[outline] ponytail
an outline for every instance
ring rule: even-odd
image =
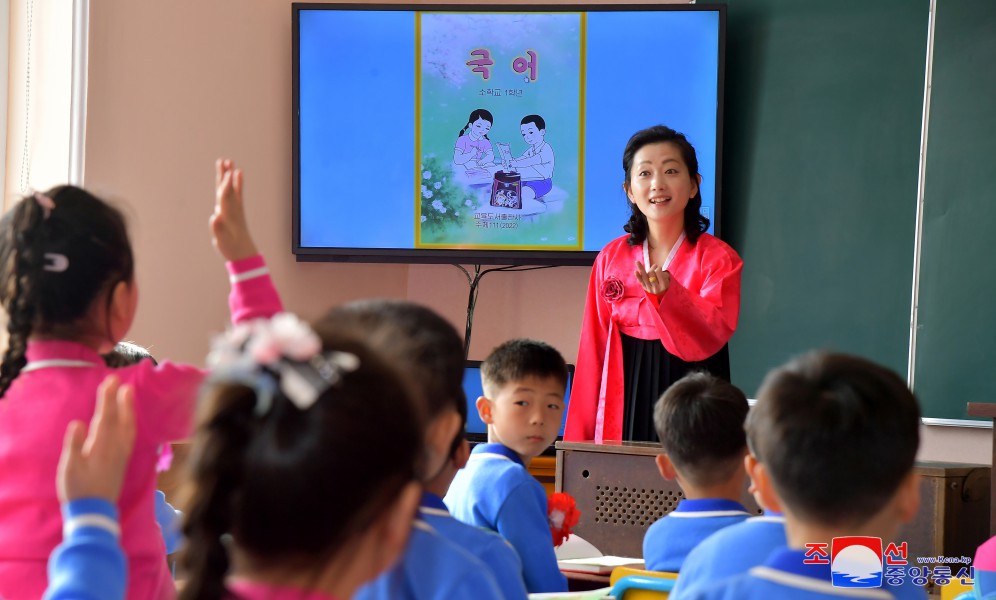
[[[225,596],[225,579],[231,563],[221,537],[230,532],[237,493],[242,488],[245,475],[244,452],[252,436],[255,395],[248,387],[230,386],[216,396],[213,415],[202,425],[198,440],[203,442],[195,445],[195,454],[190,457],[187,476],[189,484],[183,529],[187,544],[180,563],[189,578],[179,596],[180,600],[219,600]]]
[[[286,319],[292,315],[277,315],[272,319],[248,323],[215,341],[209,361],[215,369],[204,389],[183,488],[187,508],[183,530],[188,542],[180,563],[189,577],[179,600],[219,600],[227,595],[224,584],[231,564],[226,546],[235,547],[248,570],[258,565],[291,571],[313,570],[318,573],[349,548],[350,542],[376,522],[416,476],[416,462],[422,443],[423,415],[415,408],[405,380],[358,340],[317,335]],[[260,365],[255,353],[264,338],[281,357]],[[314,343],[314,354],[301,350]],[[278,340],[273,329],[279,328],[284,336]],[[231,536],[231,544],[221,543],[226,534]],[[375,443],[381,436],[390,443]],[[284,379],[293,376],[293,386]]]

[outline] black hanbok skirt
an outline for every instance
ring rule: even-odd
[[[691,371],[706,371],[726,381],[730,381],[730,371],[728,345],[724,345],[716,354],[702,361],[687,362],[668,352],[659,339],[647,340],[636,338],[620,333],[622,342],[624,389],[623,439],[637,441],[658,441],[653,419],[654,405],[670,385]]]

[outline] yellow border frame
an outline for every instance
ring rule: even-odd
[[[524,11],[516,14],[578,14],[580,18],[579,86],[578,161],[578,211],[576,245],[548,246],[522,245],[460,244],[448,244],[422,243],[421,238],[421,196],[420,192],[421,172],[421,19],[422,13],[441,14],[466,14],[455,11],[415,11],[415,170],[415,179],[414,183],[415,197],[414,225],[415,229],[414,246],[417,249],[490,250],[521,250],[542,251],[565,250],[584,250],[583,232],[584,206],[584,153],[586,81],[585,76],[586,54],[586,23],[587,13]],[[509,14],[505,11],[479,14]]]

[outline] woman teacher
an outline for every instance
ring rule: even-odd
[[[657,440],[653,419],[653,405],[670,384],[692,370],[704,370],[728,380],[730,375],[727,342],[736,329],[739,310],[742,261],[733,248],[706,232],[710,221],[700,214],[701,200],[696,152],[684,135],[661,125],[636,132],[629,140],[623,153],[624,187],[632,214],[624,229],[628,234],[611,241],[597,256],[589,282],[575,374],[564,440]]]

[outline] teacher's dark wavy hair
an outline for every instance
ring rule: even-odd
[[[663,125],[657,125],[639,131],[632,136],[627,143],[623,155],[624,180],[627,188],[631,181],[631,170],[636,153],[645,146],[650,144],[668,142],[677,146],[692,176],[698,176],[698,164],[695,150],[683,134]],[[694,197],[690,198],[684,212],[684,228],[686,237],[693,245],[700,235],[708,229],[710,221],[700,213],[702,202],[701,191],[698,189]],[[630,218],[623,229],[630,234],[627,242],[631,245],[640,245],[646,239],[648,231],[647,219],[640,211],[638,206],[632,202],[628,202],[631,212]]]

